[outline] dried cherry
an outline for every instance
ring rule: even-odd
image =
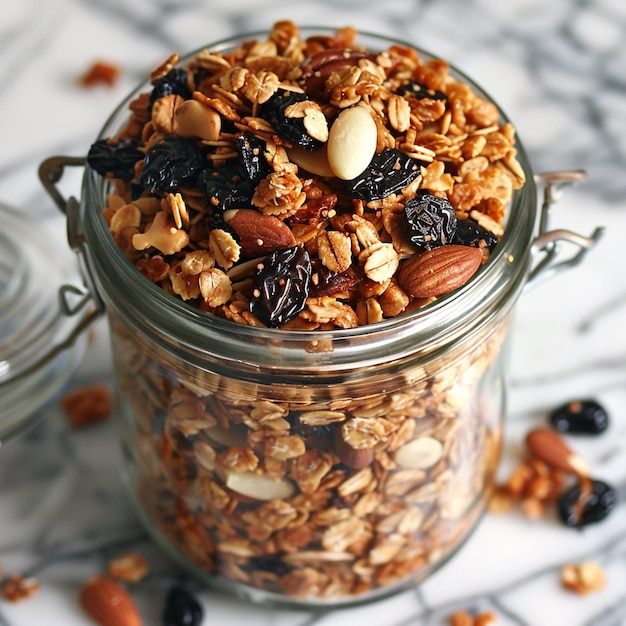
[[[269,122],[277,134],[306,149],[312,151],[318,150],[323,146],[322,142],[308,134],[302,118],[290,118],[285,116],[285,109],[291,105],[311,99],[306,94],[283,89],[279,89],[270,99],[259,108],[259,116]]]
[[[571,401],[556,408],[549,416],[550,422],[554,428],[560,432],[574,434],[584,433],[589,434],[598,434],[603,432],[607,429],[609,422],[609,417],[605,408],[595,400],[590,399]]]
[[[255,186],[272,171],[264,155],[266,147],[266,143],[262,140],[254,135],[250,132],[246,132],[235,140],[235,145],[239,155],[239,159],[244,169],[248,179]]]
[[[420,174],[420,167],[427,164],[411,157],[396,149],[385,148],[382,152],[375,154],[372,160],[364,172],[354,179],[344,182],[350,193],[356,198],[366,201],[379,200],[399,191],[415,180]]]
[[[427,250],[450,243],[456,231],[458,220],[453,206],[446,198],[442,198],[432,194],[426,190],[419,190],[415,197],[406,202],[403,211],[403,223],[406,235],[410,241],[420,248]]]
[[[134,176],[134,170],[136,162],[144,159],[144,154],[139,150],[137,141],[127,138],[114,140],[104,139],[96,141],[90,148],[87,157],[87,161],[90,167],[103,176],[110,174],[117,178],[124,180],[131,180]]]
[[[184,587],[175,584],[169,591],[166,600],[162,616],[162,620],[163,626],[200,626],[203,619],[203,609],[199,602],[191,592]]]
[[[602,521],[611,513],[615,506],[617,498],[615,490],[605,482],[598,480],[591,480],[591,493],[585,497],[581,485],[577,484],[562,493],[557,503],[558,516],[565,525],[578,528]]]
[[[186,185],[194,184],[205,165],[204,155],[194,142],[183,138],[177,135],[166,135],[162,140],[155,143],[146,153],[144,163],[139,182],[142,187],[153,192],[168,192]]]
[[[250,310],[261,322],[270,327],[280,327],[295,317],[303,310],[308,296],[311,279],[312,267],[310,256],[303,246],[298,245],[290,248],[279,250],[270,255],[260,264],[253,281],[253,296],[250,303]]]

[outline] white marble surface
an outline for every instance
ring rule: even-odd
[[[315,2],[233,0],[218,2],[195,0],[24,0],[3,3],[0,19],[0,200],[48,221],[63,232],[63,220],[37,180],[38,163],[54,154],[84,155],[110,110],[149,70],[176,49],[185,52],[232,33],[266,27],[286,16],[302,24],[347,25],[397,36],[451,60],[478,81],[502,105],[519,129],[536,171],[572,168],[587,169],[589,181],[567,193],[555,212],[553,224],[588,236],[598,224],[606,227],[605,236],[581,266],[523,294],[514,328],[507,433],[502,473],[520,458],[524,432],[543,421],[549,408],[575,397],[594,396],[608,407],[612,420],[609,432],[599,437],[569,440],[592,466],[594,474],[626,492],[626,341],[622,323],[626,309],[626,278],[622,256],[626,219],[626,6],[622,0],[437,0],[322,0]],[[532,522],[518,515],[487,516],[469,542],[451,562],[421,586],[367,607],[319,614],[253,607],[209,589],[197,591],[205,610],[205,624],[300,626],[335,626],[359,622],[376,626],[443,626],[456,608],[494,611],[498,626],[617,626],[626,624],[626,507],[622,501],[612,515],[602,523],[579,532],[562,527],[551,517]],[[0,447],[0,563],[5,574],[20,572],[38,577],[42,587],[35,598],[15,604],[0,600],[0,626],[77,626],[90,623],[77,604],[79,584],[121,550],[134,549],[148,557],[153,574],[133,590],[146,625],[158,626],[165,591],[177,571],[145,535],[132,512],[116,468],[118,452],[115,420],[79,431],[68,431],[58,408],[52,402],[38,427]],[[592,558],[604,567],[609,581],[604,590],[580,597],[563,590],[558,581],[561,564]],[[69,385],[73,388],[96,381],[112,383],[105,325],[99,322],[84,363]],[[80,88],[75,80],[97,58],[124,68],[116,87]],[[78,194],[77,182],[68,177],[69,192]]]

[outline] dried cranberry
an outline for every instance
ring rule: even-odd
[[[447,96],[443,93],[437,90],[431,89],[422,83],[415,81],[410,81],[398,87],[396,93],[405,97],[418,99],[447,100]]]
[[[90,167],[103,176],[110,174],[117,178],[124,180],[129,180],[133,178],[135,164],[144,158],[144,153],[138,149],[138,143],[132,139],[122,138],[124,139],[112,140],[103,139],[95,142],[90,148],[87,158],[88,163]]]
[[[200,626],[203,618],[203,610],[201,605],[191,592],[178,584],[172,587],[168,593],[163,611],[162,618],[163,626]]]
[[[303,309],[308,296],[312,269],[311,260],[307,251],[302,245],[276,251],[265,259],[260,265],[253,282],[254,290],[250,305],[250,310],[261,322],[270,327],[279,327],[296,317]]]
[[[550,422],[554,428],[560,432],[574,434],[598,434],[603,432],[607,429],[609,422],[609,417],[605,408],[595,400],[591,399],[579,400],[571,401],[559,407],[552,411],[549,417]]]
[[[140,178],[140,184],[144,189],[148,189],[153,192],[167,192],[194,183],[205,166],[205,160],[203,154],[194,142],[185,139],[177,135],[166,135],[162,140],[155,143],[148,151],[145,156],[145,160]]]
[[[172,94],[179,95],[185,99],[189,99],[193,96],[188,85],[187,72],[184,68],[173,68],[164,76],[155,82],[149,98],[149,110],[151,110],[153,105],[156,100],[164,96]]]
[[[345,182],[350,193],[356,198],[366,201],[379,200],[399,191],[415,180],[420,174],[420,166],[427,164],[408,156],[399,150],[386,148],[382,152],[375,154],[372,160],[364,172],[354,179]]]
[[[557,504],[558,516],[565,525],[578,528],[599,522],[606,518],[615,506],[617,500],[615,490],[605,482],[598,480],[591,480],[591,494],[587,496],[585,503],[581,502],[582,489],[580,485],[576,485],[565,491],[559,498]]]
[[[499,240],[497,236],[487,230],[471,219],[463,219],[457,221],[457,227],[450,243],[477,247],[483,242],[492,251],[495,247]]]
[[[269,122],[277,134],[302,147],[308,150],[313,151],[320,149],[323,143],[309,135],[302,118],[291,118],[285,116],[285,109],[291,105],[308,100],[310,99],[306,94],[283,89],[279,89],[270,99],[259,108],[259,116]]]
[[[406,202],[403,213],[403,221],[405,232],[410,241],[421,248],[427,250],[450,243],[456,231],[457,221],[455,210],[447,199],[436,196],[425,190],[420,190],[415,197]]]

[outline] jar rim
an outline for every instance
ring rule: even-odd
[[[337,352],[344,350],[346,362],[354,358],[356,346],[381,355],[398,349],[409,350],[424,342],[433,350],[442,342],[458,339],[469,320],[484,323],[502,308],[513,305],[524,284],[530,263],[530,252],[536,217],[536,195],[532,170],[520,138],[516,137],[517,156],[527,180],[521,189],[513,191],[504,233],[487,262],[464,286],[420,309],[372,324],[347,329],[317,330],[308,331],[246,326],[200,310],[169,294],[138,272],[111,236],[102,213],[107,191],[107,182],[87,165],[83,180],[81,215],[85,228],[86,248],[100,287],[118,307],[134,316],[137,326],[148,332],[154,331],[152,321],[159,320],[158,340],[168,344],[168,335],[172,333],[189,348],[222,351],[236,360],[260,357],[251,347],[252,343],[291,345],[298,350],[312,342],[328,340],[333,342],[333,362],[337,361]],[[112,136],[127,119],[129,102],[141,92],[149,89],[150,81],[144,81],[119,104],[101,129],[98,139]],[[269,33],[266,29],[225,38],[192,51],[179,60],[184,63],[206,48],[215,53]],[[356,43],[375,50],[372,43],[408,46],[427,59],[437,58],[431,53],[405,41],[360,30]],[[510,121],[505,112],[477,83],[454,65],[450,65],[450,72],[496,106],[503,124]],[[299,28],[303,35],[333,33],[335,29],[327,27],[304,26]],[[275,358],[268,355],[265,359],[276,366],[284,364],[284,355]],[[140,284],[146,298],[136,298],[136,284]],[[225,346],[225,338],[237,346]],[[399,338],[390,344],[390,335]],[[317,352],[316,364],[321,358]]]

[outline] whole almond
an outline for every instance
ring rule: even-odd
[[[287,225],[277,217],[263,214],[253,209],[240,209],[225,211],[224,218],[229,226],[233,228],[239,238],[239,244],[244,258],[253,258],[269,254],[279,249],[293,247],[296,243],[295,237]]]
[[[481,265],[483,257],[481,250],[475,247],[451,244],[438,247],[415,256],[402,264],[396,275],[398,283],[406,293],[415,298],[425,298],[441,296],[464,285],[471,278]]]
[[[342,463],[350,468],[359,470],[371,465],[374,459],[374,452],[372,448],[356,449],[349,445],[343,438],[340,429],[337,429],[334,443],[334,450]]]
[[[101,626],[141,626],[142,622],[137,608],[131,596],[123,586],[111,578],[103,575],[97,575],[90,578],[84,583],[80,596],[81,605],[87,614]]]
[[[531,430],[526,437],[526,444],[531,453],[547,464],[557,469],[583,477],[588,477],[590,474],[586,463],[581,457],[570,449],[556,431],[546,427],[541,427]]]

